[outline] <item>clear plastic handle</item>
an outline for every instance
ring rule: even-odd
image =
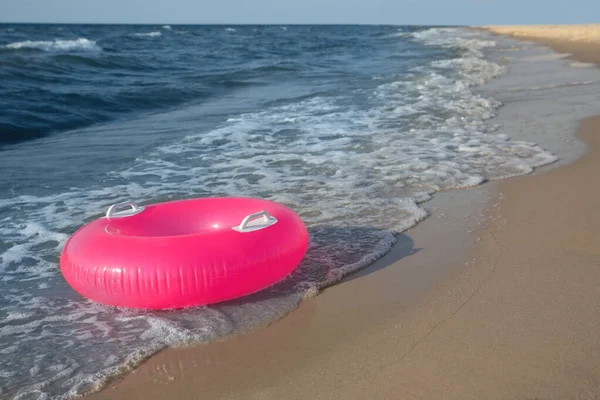
[[[136,203],[129,201],[125,202],[114,204],[109,207],[106,213],[106,218],[116,218],[132,216],[141,212],[144,210],[144,206],[140,207]],[[121,211],[116,211],[126,207],[131,208]]]
[[[262,211],[248,215],[242,221],[239,225],[231,228],[242,233],[250,232],[266,228],[273,225],[279,221],[276,218],[272,216],[266,211],[262,209]]]

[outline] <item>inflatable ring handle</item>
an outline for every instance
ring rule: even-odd
[[[144,206],[140,207],[136,203],[129,201],[125,202],[114,204],[109,207],[106,213],[106,218],[115,218],[126,217],[138,214],[144,210]],[[126,207],[131,207],[131,209],[118,212],[117,210]]]
[[[243,219],[239,226],[231,228],[237,231],[243,233],[250,232],[266,228],[273,225],[279,221],[274,216],[271,216],[267,211],[263,210],[256,213],[250,214]]]

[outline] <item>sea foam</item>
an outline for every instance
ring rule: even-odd
[[[152,31],[154,32],[141,33],[137,33],[133,34],[133,36],[140,37],[157,37],[162,36],[162,33],[158,31]]]
[[[54,52],[92,51],[100,51],[101,49],[96,42],[85,38],[80,38],[72,40],[37,41],[26,41],[11,43],[3,47],[14,50],[23,49],[37,49],[45,51]]]

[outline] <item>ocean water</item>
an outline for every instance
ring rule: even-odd
[[[0,397],[24,399],[68,398],[101,388],[108,380],[135,367],[141,360],[166,347],[206,342],[266,324],[288,313],[302,300],[383,255],[395,243],[395,236],[428,216],[420,204],[440,190],[467,188],[492,180],[530,173],[537,167],[554,162],[558,157],[534,143],[512,139],[488,123],[502,103],[477,91],[481,85],[506,73],[506,68],[486,55],[498,49],[499,42],[487,33],[455,28],[380,26],[144,26],[0,25]],[[305,260],[288,279],[255,295],[218,305],[170,312],[133,311],[101,306],[80,297],[63,281],[57,262],[66,239],[83,224],[101,216],[110,204],[130,199],[145,204],[174,199],[223,195],[257,196],[284,203],[298,212],[309,228],[311,243]]]

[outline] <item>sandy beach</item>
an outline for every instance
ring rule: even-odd
[[[438,194],[428,209],[458,197],[463,208],[453,212],[448,224],[440,224],[441,208],[417,227],[401,235],[392,251],[368,268],[302,303],[299,308],[269,327],[204,346],[163,351],[105,389],[87,397],[93,399],[371,399],[593,399],[600,396],[600,224],[598,174],[600,166],[600,116],[581,121],[577,136],[588,145],[586,153],[572,164],[471,189]],[[600,63],[600,25],[582,26],[488,27],[494,32],[541,43],[580,62]],[[482,200],[464,201],[478,191]],[[474,227],[465,233],[464,224]]]
[[[562,53],[571,54],[573,59],[581,62],[600,63],[600,53],[596,50],[600,45],[600,24],[592,25],[542,25],[522,26],[518,25],[496,26],[483,27],[485,29],[495,33],[508,36],[519,39],[532,41],[540,43],[550,47],[558,53]]]

